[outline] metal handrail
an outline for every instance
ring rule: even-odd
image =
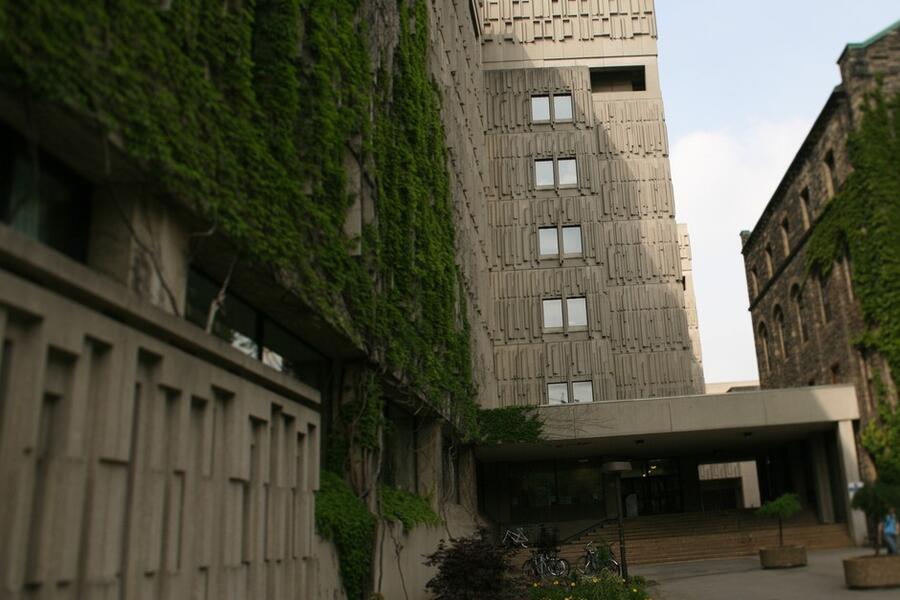
[[[566,544],[572,540],[577,538],[594,529],[603,528],[605,524],[613,523],[617,523],[617,518],[613,517],[613,518],[604,519],[589,526],[567,537],[559,542],[560,545]]]

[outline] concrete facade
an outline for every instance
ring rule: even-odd
[[[860,119],[860,108],[866,94],[873,89],[877,76],[882,76],[885,94],[900,92],[900,22],[864,43],[847,45],[839,60],[842,82],[833,92],[752,232],[743,232],[743,250],[762,389],[853,382],[860,402],[861,421],[863,425],[876,413],[872,379],[875,372],[889,372],[880,356],[860,353],[853,342],[865,329],[852,284],[852,261],[840,260],[825,279],[806,272],[806,244],[822,212],[852,169],[848,161],[846,144],[848,136]],[[870,466],[863,463],[864,474],[871,476]]]
[[[495,404],[489,396],[486,405],[548,404],[551,384],[569,385],[569,400],[577,395],[572,384],[582,384],[584,402],[698,393],[704,390],[695,312],[691,312],[685,269],[690,262],[686,232],[676,226],[664,116],[657,75],[655,21],[652,2],[547,3],[514,3],[490,1],[483,3],[485,23],[484,56],[487,154],[489,161],[487,199],[491,232],[491,287],[494,297],[493,340],[499,395]],[[571,115],[541,119],[531,106],[535,97],[571,104]],[[627,91],[597,80],[605,74],[623,74],[624,70],[640,70],[641,84]],[[546,302],[560,301],[563,322],[559,328],[546,321]],[[554,227],[560,231],[557,252],[542,252],[542,236]],[[570,299],[586,306],[586,319],[572,326]],[[579,250],[567,252],[564,235],[578,227]],[[549,167],[557,173],[549,186],[538,185],[539,169]],[[575,175],[564,182],[562,161],[574,160]]]

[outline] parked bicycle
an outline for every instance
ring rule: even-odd
[[[589,575],[600,575],[606,573],[610,573],[621,577],[621,567],[608,543],[605,543],[603,547],[599,548],[595,547],[592,540],[585,547],[585,554],[582,559],[579,570],[582,574]]]
[[[531,557],[524,562],[522,568],[523,577],[531,581],[538,581],[542,579],[563,577],[567,575],[570,569],[568,561],[558,556],[558,548],[529,548],[528,539],[521,527],[514,530],[507,529],[501,542],[509,548],[515,548],[530,549]]]

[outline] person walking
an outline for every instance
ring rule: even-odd
[[[891,507],[882,525],[882,536],[886,545],[888,554],[895,555],[898,553],[897,546],[897,520],[895,508]]]

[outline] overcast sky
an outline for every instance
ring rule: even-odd
[[[688,223],[693,247],[693,266],[698,305],[704,365],[707,383],[758,378],[739,236],[739,232],[754,225],[834,86],[841,81],[836,60],[847,43],[862,41],[900,19],[900,4],[895,0],[793,0],[764,3],[715,0],[656,0],[661,83],[667,119],[678,222]]]

